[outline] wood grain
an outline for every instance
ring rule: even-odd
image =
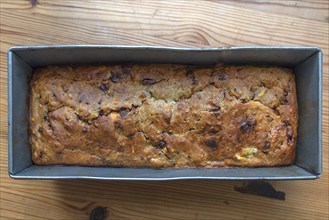
[[[106,219],[328,219],[328,151],[329,99],[328,90],[329,86],[328,33],[328,1],[184,1],[85,1],[1,0],[0,27],[0,66],[1,70],[0,79],[0,161],[0,193],[1,219],[88,219],[91,213],[101,215],[100,210],[106,211]],[[270,182],[277,190],[286,192],[286,202],[253,195],[241,194],[233,190],[234,186],[242,185],[242,181],[187,181],[153,182],[91,181],[31,181],[10,179],[7,174],[7,50],[12,45],[42,45],[44,44],[112,44],[135,45],[158,45],[188,47],[211,47],[257,45],[293,45],[321,47],[324,53],[323,80],[323,174],[321,179],[313,181],[276,181]],[[94,209],[103,206],[105,209]]]

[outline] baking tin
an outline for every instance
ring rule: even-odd
[[[238,47],[216,48],[184,48],[162,47],[129,46],[91,45],[54,45],[52,46],[20,46],[10,48],[8,52],[8,160],[9,175],[13,178],[22,179],[84,179],[119,180],[163,180],[196,179],[241,180],[282,180],[315,179],[320,177],[322,170],[322,155],[321,151],[322,145],[321,121],[322,87],[322,53],[320,49],[315,47]],[[81,167],[77,166],[37,166],[32,163],[28,131],[28,126],[29,111],[28,107],[30,79],[33,73],[33,68],[48,65],[70,64],[127,63],[175,63],[199,65],[207,65],[219,62],[226,64],[275,65],[293,67],[296,77],[298,104],[299,122],[297,144],[297,156],[295,164],[291,166],[279,167],[246,168],[182,169],[165,169],[159,170],[144,168]]]

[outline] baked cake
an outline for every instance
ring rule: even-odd
[[[153,168],[168,167],[182,168],[187,167],[204,167],[245,166],[249,167],[290,165],[294,163],[297,131],[297,104],[295,80],[293,71],[287,68],[273,67],[231,66],[200,67],[183,65],[155,64],[142,65],[128,65],[78,66],[51,66],[36,69],[33,75],[31,90],[31,114],[30,118],[32,157],[35,164],[40,165],[60,164],[67,165],[126,167],[149,167]]]

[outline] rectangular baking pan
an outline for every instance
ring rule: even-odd
[[[315,47],[239,47],[217,48],[183,48],[161,47],[128,46],[90,45],[55,45],[53,46],[20,46],[10,48],[8,52],[8,142],[9,174],[12,178],[23,179],[91,179],[114,180],[162,180],[195,179],[242,180],[258,180],[262,179],[271,180],[315,179],[320,177],[322,170],[322,157],[321,153],[322,137],[321,129],[322,71],[322,53],[320,49]],[[31,159],[31,152],[29,140],[29,104],[30,82],[34,67],[49,65],[74,64],[129,63],[176,63],[198,65],[209,65],[219,62],[226,64],[271,65],[287,66],[293,68],[296,76],[299,120],[297,143],[297,156],[295,164],[291,166],[279,167],[246,168],[186,169],[167,169],[157,170],[146,168],[82,167],[76,166],[40,166],[34,165]]]

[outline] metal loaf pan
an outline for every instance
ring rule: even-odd
[[[12,178],[23,179],[91,179],[114,180],[162,180],[195,179],[242,180],[257,180],[261,179],[274,180],[315,179],[320,177],[322,171],[321,148],[322,143],[321,124],[322,74],[322,54],[320,49],[315,47],[245,47],[213,48],[182,48],[160,47],[130,46],[86,45],[58,45],[54,46],[23,46],[10,48],[8,52],[8,120],[9,174]],[[31,159],[31,154],[28,129],[30,81],[33,73],[33,68],[48,65],[71,64],[124,63],[177,63],[199,65],[215,64],[219,62],[226,64],[273,65],[292,67],[296,75],[299,116],[299,120],[297,148],[297,158],[294,165],[281,167],[245,168],[187,169],[166,169],[158,170],[142,168],[81,167],[77,166],[40,166],[34,165]]]

